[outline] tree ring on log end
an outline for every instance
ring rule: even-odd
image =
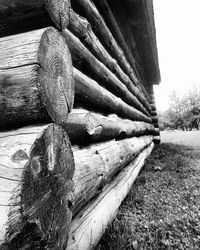
[[[61,124],[67,119],[69,113],[73,107],[75,86],[73,76],[73,72],[71,56],[70,52],[64,39],[56,29],[50,27],[45,30],[42,35],[40,41],[38,53],[38,62],[40,66],[38,77],[38,81],[41,89],[41,95],[43,103],[46,108],[48,113],[54,122]]]
[[[21,197],[21,212],[23,220],[23,230],[20,231],[20,234],[15,236],[15,241],[19,241],[14,246],[20,246],[20,249],[25,249],[28,241],[29,249],[65,249],[67,244],[69,230],[72,216],[69,204],[73,203],[73,183],[72,178],[74,174],[74,160],[68,136],[60,125],[50,124],[35,141],[31,149],[30,155],[30,159],[25,165],[22,178]],[[50,161],[48,152],[49,148],[54,156],[54,160],[56,163],[53,169],[47,165]],[[24,232],[25,229],[30,227],[30,225],[34,225],[34,230],[29,231],[28,229]],[[33,162],[35,163],[36,160],[36,168],[33,167]]]
[[[45,0],[45,7],[51,18],[56,27],[60,30],[66,29],[69,23],[71,5],[70,0]]]

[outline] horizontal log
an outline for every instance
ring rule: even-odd
[[[89,204],[81,213],[76,216],[72,222],[67,250],[89,250],[94,248],[100,239],[106,229],[108,225],[114,218],[117,212],[120,205],[129,192],[133,184],[145,162],[146,159],[151,152],[153,148],[153,142],[149,147],[139,154],[137,158],[128,166],[120,172],[120,174],[108,185],[104,189],[97,199]]]
[[[99,85],[99,84],[85,75],[75,68],[74,67],[73,74],[74,72],[75,86],[75,105],[80,105],[86,108],[91,110],[93,109],[102,111],[104,113],[108,114],[115,113],[120,116],[120,117],[129,119],[135,121],[143,121],[149,123],[151,123],[151,118],[143,114],[139,111],[125,103],[124,101],[117,97],[107,90]]]
[[[73,185],[72,179],[74,171],[74,163],[73,156],[68,137],[62,128],[59,125],[51,124],[49,125],[23,128],[18,130],[0,133],[0,215],[0,249],[66,249],[69,228],[72,216],[71,210]]]
[[[134,94],[131,93],[134,91],[138,98],[139,95],[134,87],[131,83],[127,88],[111,71],[92,54],[81,42],[77,37],[72,34],[69,30],[65,29],[62,34],[66,40],[68,46],[72,55],[73,65],[77,68],[97,81],[106,88],[113,93],[124,100],[128,104],[138,109],[142,109],[145,114],[148,114],[144,108],[138,101]],[[131,89],[135,89],[131,92],[129,90]],[[145,108],[150,106],[146,104]]]
[[[139,87],[140,83],[136,75],[131,66],[127,60],[125,55],[123,51],[116,41],[113,36],[99,12],[94,4],[89,0],[75,0],[71,2],[74,9],[79,11],[82,16],[86,17],[92,26],[92,28],[97,35],[99,39],[103,44],[107,50],[108,51],[110,51],[112,57],[116,59],[118,62],[120,66],[126,74],[128,74],[130,78],[135,85]]]
[[[130,79],[123,71],[118,64],[115,59],[113,59],[103,46],[92,30],[90,23],[84,18],[75,13],[72,9],[70,15],[70,22],[68,28],[74,35],[78,37],[81,41],[93,54],[98,60],[105,64],[106,67],[116,75],[119,79],[129,90],[133,95],[137,97],[137,99],[141,101],[140,102],[136,100],[135,101],[138,108],[140,110],[144,113],[148,114],[146,110],[150,110],[148,101],[143,97],[141,92],[134,86]],[[143,107],[147,107],[146,109]],[[80,50],[83,51],[83,49]]]
[[[152,142],[153,138],[152,136],[144,136],[137,138],[136,137],[118,141],[110,141],[105,143],[101,143],[97,145],[91,145],[90,147],[79,150],[73,150],[75,163],[75,173],[73,179],[75,187],[74,188],[74,194],[75,198],[73,208],[72,206],[73,215],[80,211],[89,201],[100,193],[104,185],[109,182],[112,177],[117,174],[120,170],[132,161],[139,153],[142,150],[146,147]]]
[[[72,109],[74,98],[74,87],[73,71],[70,53],[64,39],[54,27],[47,28],[11,36],[0,38],[0,117],[0,130],[5,129],[18,127],[52,120],[57,123],[61,123],[67,119],[68,114]]]
[[[47,27],[53,25],[60,30],[61,30],[67,27],[69,22],[70,0],[27,0],[14,0],[16,1],[8,0],[0,0],[0,17],[1,15],[0,24],[0,37],[4,36],[25,32],[36,29]]]
[[[72,144],[76,144],[81,145],[89,144],[93,142],[97,142],[109,140],[114,139],[118,140],[136,136],[152,134],[155,135],[155,130],[152,124],[141,122],[134,122],[130,120],[121,119],[116,115],[112,115],[108,117],[86,110],[82,109],[73,109],[69,115],[67,121],[63,125],[63,126],[69,137]]]
[[[125,55],[134,72],[136,73],[136,77],[138,78],[138,84],[141,89],[147,98],[148,101],[149,97],[149,96],[145,87],[141,84],[142,80],[137,68],[137,63],[133,55],[133,51],[130,51],[129,46],[128,48],[127,43],[123,34],[122,33],[120,28],[107,1],[108,0],[104,0],[98,1],[100,0],[95,0],[93,1],[103,16],[105,22],[108,27],[115,38],[117,42],[121,48]],[[143,79],[143,84],[146,84],[145,79]],[[118,6],[119,8],[123,6]],[[121,13],[120,11],[120,13],[119,16]]]

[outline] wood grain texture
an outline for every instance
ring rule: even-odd
[[[73,74],[74,72],[75,86],[75,105],[79,105],[94,111],[95,110],[101,110],[103,113],[108,114],[116,113],[118,115],[123,118],[127,118],[134,121],[144,121],[148,123],[151,123],[151,118],[150,118],[134,108],[130,106],[122,100],[104,88],[102,87],[96,82],[85,75],[75,68],[74,67]]]
[[[115,74],[118,78],[128,89],[136,98],[135,101],[135,105],[139,110],[148,115],[149,105],[148,101],[144,99],[146,98],[141,97],[142,93],[135,87],[128,76],[124,72],[119,65],[115,59],[110,56],[110,55],[101,43],[94,33],[89,22],[84,18],[80,16],[72,10],[71,9],[70,16],[70,22],[68,28],[74,35],[78,37],[85,46],[91,51],[93,55],[107,67],[111,72]],[[141,102],[137,100],[143,100],[144,104],[140,103]]]
[[[69,137],[72,144],[76,144],[82,146],[90,144],[96,142],[100,142],[109,140],[113,139],[118,140],[132,137],[136,136],[147,135],[156,135],[157,133],[154,128],[152,124],[147,123],[143,122],[134,122],[130,120],[125,119],[121,119],[115,114],[110,115],[108,116],[104,116],[98,113],[91,112],[87,110],[83,109],[73,109],[69,115],[67,121],[63,125],[63,127],[66,131]]]
[[[0,249],[64,249],[67,244],[67,237],[72,216],[70,208],[72,203],[73,184],[72,180],[74,172],[74,162],[69,140],[63,129],[59,126],[54,124],[44,126],[28,127],[13,131],[0,133],[0,211]]]
[[[95,5],[92,1],[88,0],[75,0],[73,1],[72,2],[72,6],[75,10],[79,11],[82,16],[86,17],[92,26],[92,28],[97,35],[99,39],[103,44],[107,50],[111,53],[112,57],[116,59],[124,71],[130,78],[135,85],[139,87],[140,86],[140,82],[131,66],[127,60],[127,59],[123,51],[116,41],[99,12]]]
[[[53,25],[60,30],[61,30],[67,27],[69,22],[69,14],[71,5],[70,4],[70,0],[14,0],[16,1],[10,0],[0,0],[0,17],[1,15],[0,24],[0,37],[4,36],[25,32],[36,29],[47,27]]]
[[[69,239],[67,250],[87,250],[94,249],[99,240],[109,224],[114,218],[117,212],[119,207],[126,196],[129,192],[142,167],[144,166],[146,158],[148,157],[151,152],[153,148],[153,142],[150,146],[140,153],[136,159],[120,172],[118,176],[109,184],[104,188],[102,192],[96,200],[92,202],[80,213],[76,216],[72,222]]]
[[[133,85],[125,86],[111,71],[92,54],[81,42],[77,37],[72,34],[69,30],[65,29],[62,33],[66,41],[72,55],[73,65],[83,72],[91,77],[97,81],[101,85],[102,85],[110,91],[116,95],[121,98],[128,104],[136,108],[141,107],[137,99],[134,94],[129,91],[129,89],[134,89]],[[138,92],[133,92],[138,95],[136,95],[138,98],[139,94],[136,93]],[[142,109],[147,113],[144,108]],[[150,108],[146,104],[147,107]]]
[[[92,145],[86,148],[79,150],[73,150],[75,163],[75,173],[73,179],[75,187],[74,190],[74,194],[75,198],[73,208],[72,206],[73,215],[81,211],[86,204],[93,198],[97,196],[102,190],[106,183],[108,183],[112,178],[115,175],[128,164],[146,147],[152,142],[153,138],[152,136],[144,136],[137,138],[131,138],[123,140],[117,141],[112,140],[112,141],[100,143],[96,145]]]
[[[71,58],[68,48],[63,38],[56,29],[51,27],[34,31],[6,37],[0,39],[0,113],[1,117],[0,124],[0,129],[6,129],[11,128],[52,120],[58,123],[61,123],[66,120],[69,112],[72,108],[74,99],[74,83]]]

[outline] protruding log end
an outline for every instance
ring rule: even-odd
[[[70,0],[56,0],[58,1],[52,0],[45,0],[45,7],[51,19],[56,27],[60,30],[66,29],[69,23],[71,5]]]
[[[41,88],[43,103],[52,119],[55,123],[62,124],[67,118],[69,113],[73,107],[75,87],[73,76],[73,71],[71,57],[69,50],[66,43],[64,39],[56,29],[50,27],[44,31],[41,37],[38,53],[38,62],[40,65],[38,80]]]
[[[8,224],[5,241],[2,249],[66,249],[72,214],[70,209],[73,202],[73,184],[72,179],[74,172],[74,160],[73,155],[68,137],[62,128],[58,125],[52,124],[47,127],[43,132],[35,141],[31,149],[29,161],[26,164],[23,171],[19,198],[20,196],[20,209],[14,213],[10,211],[8,219]]]

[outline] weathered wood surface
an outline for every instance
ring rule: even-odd
[[[117,97],[107,90],[99,85],[98,83],[91,79],[75,68],[74,68],[73,72],[75,81],[75,106],[79,105],[90,110],[96,111],[98,110],[106,114],[110,114],[115,113],[121,117],[129,119],[135,121],[143,121],[151,124],[151,118],[145,115],[139,111],[125,103],[124,101]]]
[[[90,23],[84,18],[75,13],[72,9],[70,15],[70,22],[68,28],[76,37],[78,37],[81,41],[93,54],[99,60],[113,73],[118,77],[120,81],[124,84],[133,95],[137,97],[135,101],[135,105],[137,105],[138,109],[147,114],[148,116],[147,109],[149,112],[149,104],[147,100],[145,100],[145,98],[141,96],[142,94],[138,89],[138,88],[134,86],[130,79],[124,72],[120,67],[116,60],[111,57],[110,55],[103,46],[92,30]],[[137,100],[142,100],[142,102],[141,103]],[[80,50],[83,51],[83,48]],[[143,107],[147,107],[146,109]]]
[[[143,136],[138,138],[135,137],[119,141],[111,141],[104,143],[100,143],[96,145],[91,145],[90,147],[79,150],[73,150],[75,163],[75,173],[73,179],[75,187],[74,188],[74,198],[75,196],[74,204],[72,208],[73,212],[73,215],[80,211],[89,201],[100,193],[105,184],[109,182],[112,178],[117,173],[134,159],[139,152],[152,143],[153,137],[151,136]]]
[[[20,33],[36,29],[47,27],[53,25],[60,30],[61,30],[67,27],[69,22],[70,4],[70,0],[11,0],[0,0],[0,17],[1,15],[0,24],[0,36],[2,36]]]
[[[143,96],[138,94],[138,90],[136,93],[136,88],[134,88],[134,85],[130,83],[130,85],[125,86],[111,71],[92,54],[81,42],[77,37],[72,34],[69,30],[65,29],[62,33],[66,41],[72,55],[73,65],[83,72],[91,77],[97,81],[106,88],[116,95],[124,100],[128,104],[134,107],[143,111],[146,115],[148,114],[146,110],[140,103],[136,97],[140,96],[145,99]],[[149,105],[146,104],[145,108],[149,108]],[[132,94],[133,91],[137,95]],[[130,89],[133,90],[131,93]]]
[[[111,53],[112,57],[116,59],[124,71],[126,73],[127,73],[134,84],[139,87],[140,83],[135,73],[127,60],[127,59],[123,51],[116,41],[113,36],[99,12],[93,2],[89,0],[73,0],[72,3],[72,7],[79,12],[82,16],[86,17],[92,26],[92,28],[97,35],[99,39],[103,44],[107,50]]]
[[[49,125],[23,128],[18,130],[0,133],[0,228],[0,249],[64,249],[67,244],[68,233],[72,215],[70,208],[72,203],[73,185],[72,179],[74,171],[74,162],[71,148],[68,137],[62,128],[59,125],[51,124]]]
[[[38,123],[51,120],[50,118],[57,123],[61,123],[66,120],[69,112],[72,108],[74,99],[74,87],[73,71],[70,53],[64,39],[54,27],[47,28],[11,36],[0,38],[0,117],[0,129],[5,129],[23,126],[30,124]]]
[[[129,192],[131,188],[141,169],[145,163],[146,158],[148,157],[151,152],[153,148],[153,142],[150,146],[140,153],[136,159],[120,172],[118,176],[108,185],[104,188],[102,192],[96,200],[92,202],[81,212],[76,216],[72,222],[69,238],[67,250],[87,250],[94,249],[107,227],[109,223],[113,220],[116,214],[121,203]]]
[[[83,109],[73,109],[69,115],[67,121],[63,125],[63,126],[69,137],[72,144],[85,145],[95,142],[106,141],[112,139],[118,140],[127,138],[135,136],[146,135],[152,134],[153,135],[157,134],[152,124],[141,122],[134,122],[130,120],[121,119],[115,114],[108,116],[106,116]]]
[[[115,38],[119,45],[122,49],[128,61],[136,74],[137,77],[139,81],[138,82],[139,87],[141,88],[147,98],[148,101],[149,97],[149,96],[145,87],[141,84],[142,80],[144,85],[144,78],[141,79],[141,78],[140,74],[137,69],[137,65],[135,59],[133,55],[133,51],[130,51],[129,47],[128,47],[124,37],[116,19],[107,1],[108,0],[104,0],[98,1],[100,0],[95,0],[92,2],[94,2],[98,9],[101,13],[106,23],[106,24]],[[119,8],[121,7],[123,6],[119,6]]]

